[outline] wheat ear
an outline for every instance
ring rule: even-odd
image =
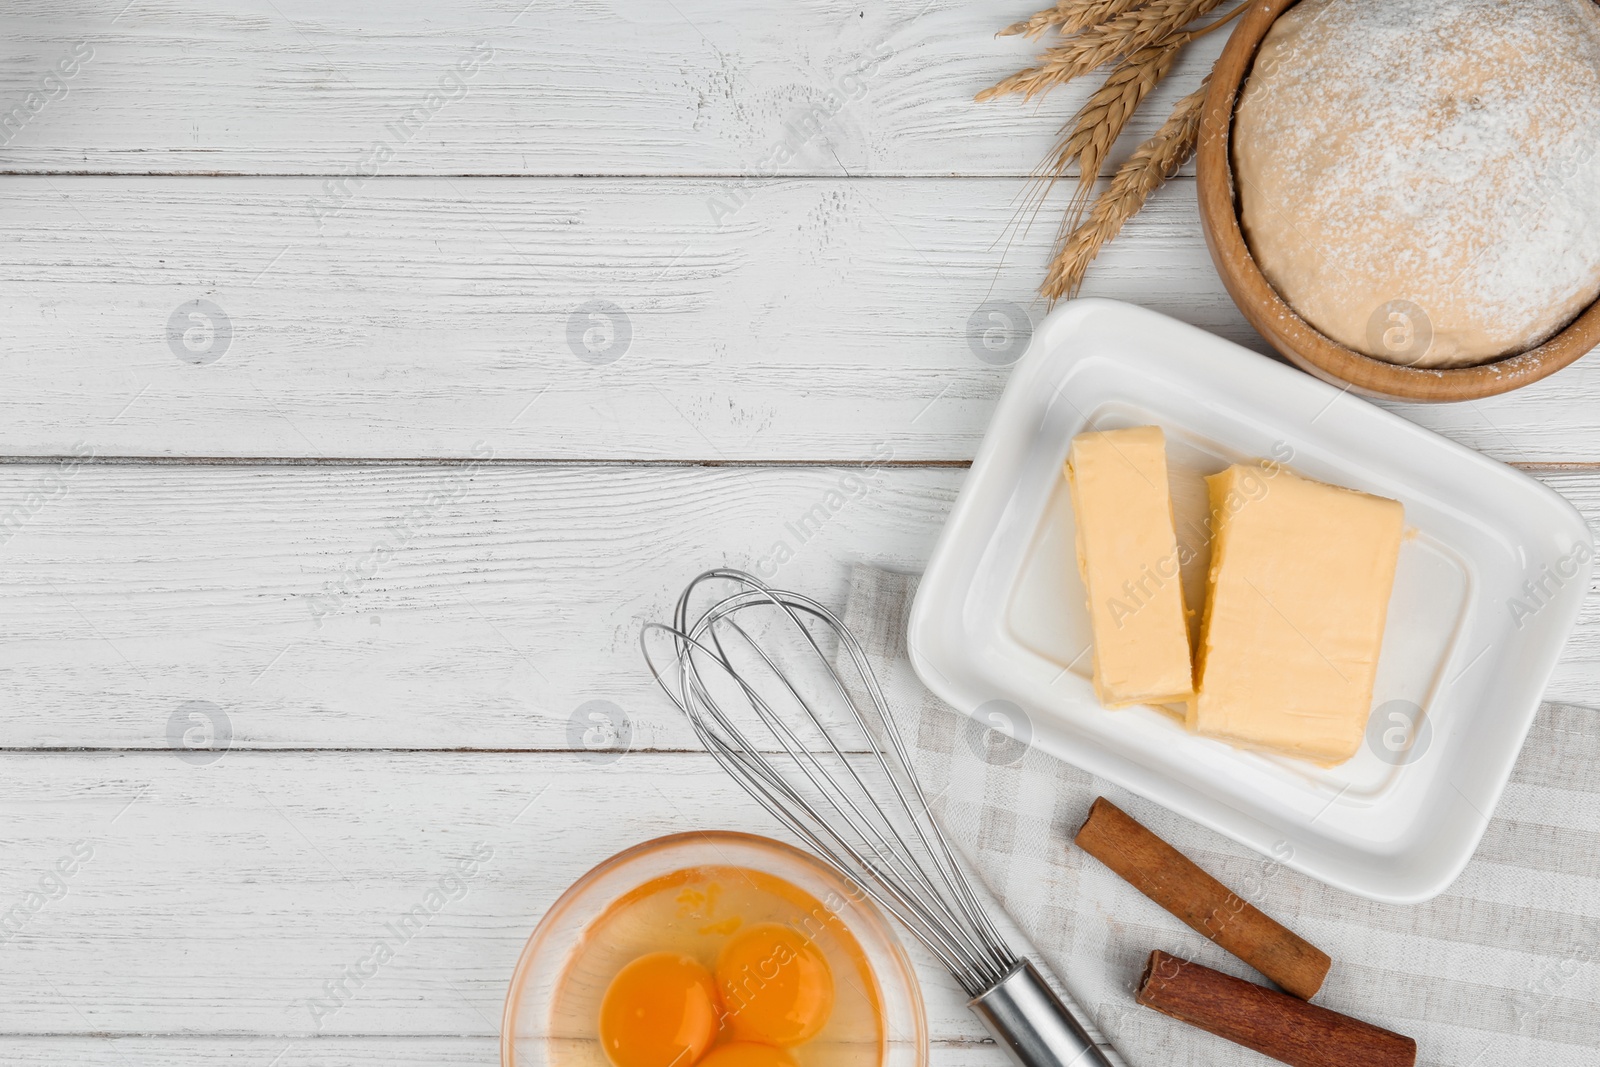
[[[1066,237],[1051,264],[1040,292],[1050,304],[1079,290],[1088,267],[1105,243],[1115,237],[1127,220],[1140,210],[1150,195],[1184,164],[1196,148],[1207,86],[1203,81],[1199,89],[1182,99],[1155,135],[1139,145],[1127,162],[1115,173],[1107,190],[1094,203],[1087,219]]]
[[[1036,38],[1055,27],[1062,36],[1070,35],[1115,17],[1147,2],[1147,0],[1060,0],[1055,6],[1041,11],[1027,19],[1019,21],[1000,31],[997,36],[1023,35],[1029,38]]]
[[[1038,65],[1015,73],[976,95],[979,102],[1014,93],[1030,98],[1149,45],[1158,43],[1193,20],[1217,7],[1223,0],[1151,0],[1146,5],[1075,35],[1045,51]]]
[[[1052,182],[1076,163],[1080,181],[1069,216],[1074,226],[1114,143],[1139,104],[1169,72],[1187,39],[1186,35],[1178,34],[1159,44],[1146,46],[1127,58],[1113,70],[1102,87],[1093,94],[1064,129],[1062,138],[1045,166]]]
[[[1110,150],[1141,101],[1168,75],[1180,51],[1190,42],[1223,27],[1243,11],[1242,4],[1223,17],[1202,28],[1176,33],[1153,45],[1148,45],[1124,59],[1065,127],[1054,152],[1040,168],[1046,176],[1041,197],[1076,162],[1079,176],[1077,187],[1059,228],[1058,240],[1077,226]]]

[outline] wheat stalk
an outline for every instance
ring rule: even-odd
[[[1150,195],[1184,164],[1196,148],[1209,76],[1197,90],[1179,102],[1171,115],[1153,136],[1141,144],[1114,176],[1107,191],[1095,201],[1087,220],[1072,230],[1058,248],[1040,292],[1050,304],[1063,297],[1077,294],[1089,265],[1106,242],[1115,237],[1127,220],[1140,210]]]
[[[1123,60],[1064,128],[1054,152],[1041,167],[1047,176],[1040,194],[1042,198],[1075,162],[1079,173],[1078,186],[1060,225],[1058,238],[1076,227],[1113,144],[1143,99],[1170,71],[1183,46],[1229,23],[1244,10],[1242,4],[1223,17],[1202,28],[1175,33],[1155,44],[1147,45]]]
[[[1223,0],[1151,0],[1147,4],[1112,20],[1085,30],[1046,50],[1037,66],[1025,69],[980,92],[976,98],[980,102],[1016,92],[1030,98],[1124,56],[1128,56],[1149,45],[1159,43],[1198,17],[1214,9]]]
[[[1168,73],[1187,38],[1185,34],[1177,34],[1158,44],[1148,45],[1132,54],[1113,70],[1102,87],[1093,94],[1063,130],[1063,135],[1045,166],[1052,183],[1076,162],[1079,173],[1079,186],[1069,215],[1074,225],[1113,144],[1140,103]]]
[[[1055,27],[1065,40],[1044,52],[1037,66],[1016,73],[977,95],[979,102],[1015,92],[1031,97],[1113,61],[1118,61],[1105,81],[1064,126],[1054,150],[1039,167],[1029,197],[1037,213],[1056,182],[1076,163],[1078,184],[1059,227],[1053,259],[1040,290],[1049,303],[1078,292],[1088,268],[1103,247],[1195,150],[1208,77],[1197,91],[1183,98],[1155,135],[1139,145],[1083,219],[1084,210],[1111,149],[1136,109],[1171,69],[1180,50],[1191,41],[1223,27],[1244,11],[1248,0],[1202,28],[1189,29],[1190,24],[1219,6],[1224,0],[1057,0],[1057,4],[1006,28],[1001,35],[1024,34],[1034,38]]]
[[[1015,23],[1000,31],[997,36],[1023,35],[1029,38],[1037,38],[1053,27],[1063,35],[1070,35],[1115,17],[1148,1],[1146,0],[1059,0],[1055,6],[1039,12],[1027,19]]]

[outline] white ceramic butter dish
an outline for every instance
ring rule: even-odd
[[[1471,451],[1319,380],[1188,325],[1130,305],[1091,299],[1068,303],[1044,319],[1016,368],[920,585],[909,626],[910,657],[925,685],[958,710],[982,716],[994,700],[1019,706],[1028,742],[1338,888],[1391,903],[1426,900],[1444,890],[1467,863],[1487,825],[1588,588],[1594,542],[1583,518],[1565,499],[1525,474]],[[1073,518],[1061,469],[1072,437],[1082,431],[1150,424],[1164,428],[1180,541],[1194,551],[1184,576],[1189,607],[1203,604],[1206,503],[1202,477],[1235,462],[1272,458],[1309,477],[1400,500],[1409,530],[1395,577],[1366,743],[1355,758],[1332,768],[1251,752],[1188,733],[1176,716],[1152,707],[1106,710],[1096,702],[1091,680],[1090,629],[1073,552]]]

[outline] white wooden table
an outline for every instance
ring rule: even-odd
[[[1029,174],[1082,90],[1033,104],[973,105],[972,93],[1020,65],[1032,46],[991,34],[1032,3],[655,0],[466,0],[448,5],[276,0],[61,0],[11,5],[0,22],[0,189],[0,565],[4,714],[0,721],[0,1061],[9,1064],[493,1064],[504,987],[524,937],[565,884],[612,851],[662,833],[698,827],[775,828],[710,765],[642,669],[635,638],[693,572],[715,563],[778,569],[781,582],[836,599],[852,561],[924,562],[1026,333],[1002,325],[1035,305],[1055,208],[1028,233],[1010,231]],[[1593,516],[1600,508],[1600,362],[1588,361],[1503,399],[1401,413],[1544,478]],[[1136,301],[1260,348],[1214,277],[1199,236],[1190,180],[1178,178],[1104,255],[1086,291]],[[493,858],[395,959],[328,1010],[328,987],[463,857],[484,844]],[[938,1064],[996,1064],[950,981],[924,966]],[[1600,681],[1600,601],[1592,600],[1549,695],[1591,703]],[[791,528],[851,468],[871,463],[870,485],[804,541]],[[1221,34],[1196,46],[1135,126],[1146,133],[1215,56]],[[594,714],[624,717],[630,750],[594,749]]]

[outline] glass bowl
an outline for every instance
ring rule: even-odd
[[[571,993],[563,997],[571,967],[592,926],[642,886],[677,872],[701,868],[739,867],[770,875],[800,889],[839,921],[855,942],[876,990],[881,1013],[881,1054],[869,1061],[882,1067],[925,1067],[929,1058],[925,1011],[913,968],[891,926],[862,891],[815,857],[778,841],[739,832],[713,831],[676,834],[645,842],[605,860],[575,882],[547,912],[525,944],[509,986],[501,1028],[501,1067],[566,1067],[607,1063],[596,1034],[597,1012],[573,1012]]]

